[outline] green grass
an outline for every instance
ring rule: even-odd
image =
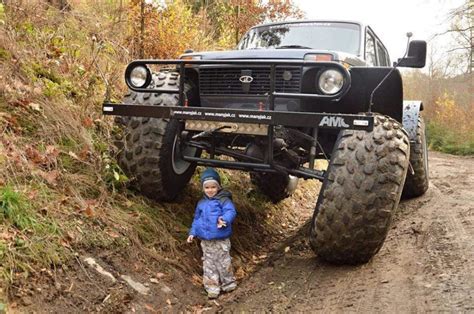
[[[21,194],[13,190],[12,186],[7,186],[0,189],[0,222],[8,221],[17,228],[21,230],[30,229],[36,225],[35,219],[28,215],[28,205]]]
[[[474,137],[471,133],[471,135],[460,134],[452,130],[447,129],[440,126],[430,121],[427,125],[427,132],[428,144],[430,149],[456,155],[474,155]]]
[[[15,273],[28,273],[37,266],[44,267],[60,264],[66,259],[68,252],[60,243],[62,237],[62,233],[57,223],[50,217],[46,214],[40,214],[40,210],[33,208],[26,196],[22,193],[14,189],[13,185],[9,184],[0,188],[0,225],[4,235],[0,241],[0,264],[3,278],[12,281]],[[49,198],[48,193],[40,190],[38,198]]]

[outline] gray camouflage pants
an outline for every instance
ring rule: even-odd
[[[236,284],[232,269],[230,251],[231,246],[230,239],[224,239],[222,240],[202,240],[201,245],[203,253],[203,283],[205,288],[208,293],[219,294],[221,290],[224,291],[230,291],[236,288]]]

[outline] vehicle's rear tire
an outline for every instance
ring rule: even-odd
[[[196,148],[184,147],[180,144],[178,133],[180,123],[176,120],[135,117],[120,117],[116,120],[123,128],[122,132],[116,136],[115,144],[118,149],[117,160],[119,165],[125,173],[131,179],[130,183],[131,187],[137,189],[144,195],[152,199],[170,201],[176,198],[189,181],[195,170],[197,164],[186,162],[180,158],[180,150],[185,150],[185,154],[197,156],[201,153]],[[162,106],[175,106],[179,103],[177,94],[155,93],[140,93],[132,92],[124,97],[124,103],[128,104]],[[167,89],[178,88],[179,78],[176,73],[161,72],[153,75],[153,83],[155,87]]]
[[[294,190],[289,189],[290,177],[287,175],[279,173],[261,173],[251,172],[250,174],[251,182],[266,196],[275,204],[290,196]]]
[[[412,141],[410,151],[410,162],[413,168],[414,174],[409,171],[408,172],[402,195],[405,198],[411,198],[423,195],[427,190],[429,186],[428,167],[428,154],[425,130],[425,124],[423,118],[420,116],[418,120],[417,130],[415,139]]]
[[[409,151],[409,140],[402,127],[398,122],[388,117],[380,115],[375,115],[373,132],[347,130],[341,131],[335,144],[326,176],[321,189],[313,216],[310,237],[311,246],[319,257],[329,262],[339,264],[357,264],[369,261],[381,248],[389,230],[393,214],[397,207],[400,199],[408,167]]]

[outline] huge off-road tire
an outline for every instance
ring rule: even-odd
[[[288,189],[288,186],[290,179],[288,175],[277,173],[261,173],[251,172],[250,175],[252,183],[265,195],[274,203],[277,203],[290,196],[292,191]]]
[[[184,147],[180,144],[178,134],[179,122],[175,120],[135,117],[121,117],[116,120],[123,126],[123,132],[117,135],[115,143],[118,149],[117,160],[120,167],[131,180],[131,186],[149,198],[168,201],[175,199],[189,181],[195,170],[196,165],[185,161],[180,158],[180,150],[184,150],[185,154],[197,156],[200,152],[194,148]],[[175,106],[178,102],[178,94],[142,93],[132,92],[124,97],[124,103],[129,104],[163,106]],[[152,86],[165,89],[178,88],[179,78],[176,73],[161,72],[153,75],[153,81]]]
[[[420,115],[418,122],[416,136],[411,143],[410,152],[410,160],[414,173],[408,172],[402,195],[405,198],[411,198],[423,195],[427,190],[429,186],[428,169],[428,154],[425,130],[425,125],[422,117]]]
[[[328,170],[319,195],[312,221],[310,236],[311,246],[318,256],[326,261],[338,264],[357,264],[366,262],[378,252],[382,246],[390,226],[393,214],[397,207],[400,199],[408,167],[409,151],[409,140],[399,123],[391,118],[375,114],[374,127],[373,132],[347,130],[341,131],[335,144]]]

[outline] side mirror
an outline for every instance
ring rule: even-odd
[[[406,57],[402,59],[398,59],[399,65],[397,65],[401,67],[424,68],[426,61],[426,57],[427,45],[426,41],[418,40],[414,40],[409,43],[408,53]]]

